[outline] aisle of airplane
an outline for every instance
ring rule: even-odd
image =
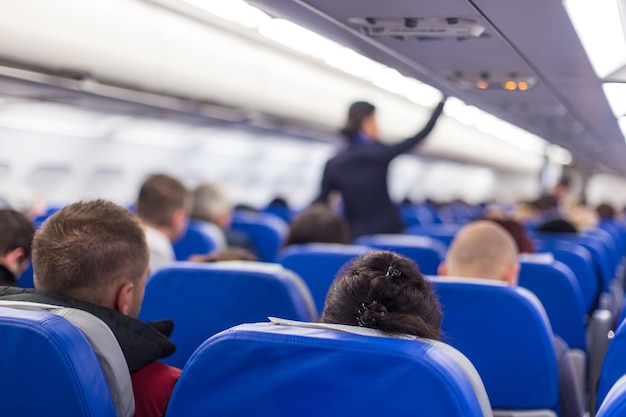
[[[396,141],[416,129],[427,118],[428,110],[442,95],[436,89],[342,47],[334,52],[345,60],[320,59],[314,34],[275,18],[258,31],[248,18],[235,23],[224,17],[229,7],[241,12],[241,2],[207,2],[210,12],[182,2],[117,1],[106,5],[72,1],[54,5],[33,1],[6,4],[0,26],[5,42],[0,41],[2,97],[0,112],[3,154],[2,194],[10,196],[30,190],[54,204],[100,195],[129,205],[140,181],[148,173],[159,169],[178,175],[191,184],[206,178],[227,182],[236,201],[259,206],[282,194],[295,206],[305,206],[316,195],[322,166],[340,142],[335,132],[343,121],[348,103],[363,97],[377,103],[383,136]],[[390,181],[394,199],[463,199],[473,202],[495,199],[505,200],[534,198],[541,190],[540,171],[549,172],[547,185],[556,180],[563,166],[571,163],[570,153],[461,101],[450,98],[445,117],[418,154],[396,161]],[[285,45],[291,31],[310,40],[314,52],[304,53]],[[355,65],[369,65],[377,74],[353,75]],[[116,35],[126,41],[114,45],[106,26],[116,27]],[[617,205],[626,202],[626,195],[610,193]],[[38,46],[44,41],[49,45],[44,54]],[[321,46],[340,48],[326,39]],[[265,22],[269,17],[256,10],[256,15]],[[118,11],[124,10],[125,19],[118,19]],[[598,201],[607,194],[600,191]]]
[[[506,91],[489,88],[478,92],[449,77],[452,69],[468,71],[482,61],[488,66],[512,68],[520,63],[502,52],[501,36],[519,48],[533,46],[527,38],[522,45],[513,38],[515,22],[499,21],[485,27],[492,39],[415,41],[416,49],[400,49],[411,58],[414,52],[427,64],[409,68],[386,47],[377,52],[376,47],[395,45],[393,40],[364,39],[354,25],[341,34],[322,25],[320,32],[335,35],[332,41],[285,20],[268,15],[242,1],[117,0],[105,3],[70,0],[52,3],[30,0],[4,3],[0,24],[0,119],[3,179],[0,193],[10,199],[29,193],[39,195],[55,206],[77,199],[100,196],[130,205],[140,182],[149,172],[164,171],[177,175],[191,185],[207,178],[226,182],[235,201],[261,207],[276,196],[285,196],[294,207],[304,207],[316,195],[324,161],[342,144],[335,131],[343,122],[348,104],[358,98],[375,102],[384,139],[396,141],[418,129],[442,94],[450,94],[443,119],[418,152],[395,161],[389,182],[393,199],[450,201],[459,197],[472,203],[492,200],[507,201],[531,199],[552,186],[564,172],[573,177],[576,194],[584,189],[590,205],[607,201],[619,206],[626,204],[626,183],[621,178],[621,147],[617,147],[615,118],[606,125],[606,99],[596,97],[600,85],[588,86],[585,100],[562,96],[553,88],[561,70],[571,65],[589,85],[590,64],[560,62],[549,82],[540,76],[529,91]],[[452,1],[423,9],[425,15],[467,16],[469,11]],[[319,21],[302,17],[296,7],[283,10],[267,1],[258,4],[316,28]],[[567,51],[583,52],[570,27],[558,20],[566,29]],[[549,64],[547,56],[535,61],[528,50],[518,51],[542,70]],[[567,130],[582,125],[585,139]],[[377,9],[359,11],[360,15],[376,15]],[[532,5],[526,13],[538,13],[541,5]],[[341,10],[351,11],[355,5],[347,2]],[[560,19],[565,11],[550,9]],[[403,4],[393,4],[400,16]],[[518,118],[525,107],[527,119]],[[586,127],[595,135],[590,142]],[[585,115],[576,122],[570,118]]]

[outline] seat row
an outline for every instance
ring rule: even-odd
[[[315,318],[315,309],[306,288],[295,274],[275,264],[240,263],[202,264],[181,263],[158,273],[150,279],[146,289],[146,301],[140,317],[147,319],[172,316],[177,323],[171,338],[178,344],[180,355],[168,358],[169,362],[186,368],[172,400],[172,407],[181,406],[185,411],[175,415],[195,415],[188,406],[209,407],[218,414],[228,414],[226,407],[240,407],[245,401],[234,401],[243,395],[263,402],[257,406],[273,415],[291,415],[295,406],[306,403],[302,396],[308,394],[309,401],[315,402],[332,392],[343,392],[360,381],[366,394],[372,386],[384,394],[382,386],[398,386],[390,383],[389,378],[400,376],[408,377],[402,367],[393,367],[390,363],[400,359],[419,362],[418,370],[425,365],[431,371],[445,376],[443,386],[464,392],[475,386],[467,371],[446,363],[450,351],[438,352],[440,345],[409,345],[402,341],[365,341],[353,335],[337,335],[334,329],[310,329],[310,324],[282,325],[259,324],[233,330],[204,342],[210,336],[237,323],[266,321],[267,314],[309,322]],[[463,280],[431,278],[440,297],[444,314],[443,330],[445,343],[458,349],[475,367],[485,388],[491,408],[498,410],[534,410],[535,415],[559,415],[557,371],[550,323],[541,305],[533,294],[523,288]],[[40,341],[28,342],[31,350],[21,348],[21,337],[1,336],[24,356],[8,356],[6,362],[30,366],[26,358],[33,355],[45,362],[50,359],[38,350]],[[407,399],[423,391],[424,398],[439,398],[429,415],[452,415],[453,409],[436,408],[447,400],[423,388],[405,393],[398,407],[408,408]],[[356,407],[359,398],[369,397],[362,392],[345,403],[341,397],[331,397],[341,404],[335,411],[310,405],[310,415],[348,413],[347,407]],[[470,400],[455,399],[451,407],[466,407],[468,411],[458,415],[487,415],[478,396]],[[372,350],[383,357],[375,359],[365,355],[361,361],[352,362],[340,359],[341,355],[349,357]],[[2,327],[16,321],[15,317],[2,310]],[[6,403],[19,408],[25,398],[23,393]],[[340,349],[336,362],[326,360],[328,350]],[[344,382],[339,362],[353,372]],[[167,283],[155,298],[154,286],[161,281]],[[186,395],[200,397],[203,392],[204,402],[191,401]],[[321,379],[322,369],[335,385]],[[55,326],[49,318],[36,317],[40,321]],[[618,330],[614,343],[625,332]],[[223,398],[233,398],[232,404],[224,403]],[[22,371],[23,380],[28,379],[29,372]],[[391,348],[390,358],[382,354]],[[294,399],[282,401],[282,394]],[[259,343],[259,352],[250,342]],[[83,355],[81,362],[92,361]],[[266,399],[280,397],[275,403]],[[34,369],[30,377],[42,371]],[[350,347],[344,347],[344,338]],[[438,386],[439,382],[427,386]]]

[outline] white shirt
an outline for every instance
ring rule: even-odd
[[[175,256],[172,244],[168,238],[161,232],[148,226],[144,226],[147,241],[150,251],[150,264],[151,274],[157,270],[171,263],[175,262]]]

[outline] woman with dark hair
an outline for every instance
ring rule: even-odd
[[[398,209],[390,199],[387,184],[388,166],[395,157],[411,149],[423,140],[432,130],[443,109],[445,97],[435,109],[425,127],[413,136],[399,143],[392,145],[386,145],[380,142],[378,136],[378,128],[375,116],[375,108],[372,104],[361,101],[353,103],[350,107],[346,124],[341,132],[348,142],[349,146],[327,162],[323,176],[319,200],[326,202],[332,192],[337,192],[341,195],[346,219],[348,223],[352,239],[368,234],[385,233],[400,233],[406,228]]]
[[[515,220],[507,218],[489,218],[485,219],[496,223],[503,227],[511,236],[514,240],[519,253],[534,253],[536,252],[534,244],[532,240],[529,236],[523,224]]]
[[[361,256],[351,263],[346,269],[342,270],[331,286],[320,321],[324,323],[340,324],[367,327],[389,333],[398,333],[439,340],[442,314],[439,303],[429,283],[419,270],[414,262],[404,257],[388,251],[372,251]]]
[[[295,217],[290,226],[284,246],[296,244],[317,243],[340,243],[345,244],[349,243],[348,227],[344,219],[336,213],[327,204],[316,203]]]

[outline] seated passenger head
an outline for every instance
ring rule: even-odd
[[[440,306],[428,280],[422,275],[414,262],[393,252],[383,251],[372,251],[361,256],[342,269],[329,290],[321,318],[321,322],[367,327],[390,333],[401,333],[434,339],[438,339],[440,335],[441,313]]]
[[[357,141],[360,134],[363,134],[371,140],[376,140],[378,136],[378,129],[375,114],[375,107],[370,103],[363,101],[358,101],[351,104],[349,108],[348,115],[345,126],[341,131],[342,135],[351,142]]]
[[[246,249],[235,247],[228,247],[228,248],[212,252],[205,255],[194,255],[189,258],[189,261],[207,263],[227,261],[258,261],[258,258],[252,253]]]
[[[0,210],[0,264],[7,268],[16,278],[27,268],[31,253],[32,241],[35,229],[30,220],[23,214],[17,211],[9,209]]]
[[[616,212],[615,208],[611,205],[607,203],[601,203],[596,207],[596,211],[598,215],[601,219],[614,219],[616,216]]]
[[[503,227],[511,236],[515,242],[519,254],[520,253],[535,253],[534,243],[529,236],[523,224],[515,220],[508,218],[489,218],[486,220],[492,221]]]
[[[177,179],[165,174],[155,174],[148,177],[144,182],[141,187],[136,205],[137,210],[137,214],[145,224],[160,231],[170,239],[170,241],[175,241],[184,233],[191,208],[191,194],[183,184]]]
[[[103,200],[74,203],[63,208],[48,219],[36,233],[33,243],[34,286],[40,290],[53,292],[113,309],[130,316],[137,317],[143,298],[145,282],[148,274],[149,253],[142,225],[130,211],[111,202]]]
[[[570,222],[564,219],[553,219],[545,222],[538,226],[537,229],[538,232],[547,233],[567,233],[574,234],[578,233],[576,227]]]
[[[348,225],[343,217],[333,211],[331,207],[325,204],[320,203],[316,203],[294,218],[290,226],[286,240],[285,245],[312,243],[314,242],[323,243],[349,243]]]
[[[468,224],[459,231],[453,240],[444,261],[439,268],[439,275],[447,275],[457,277],[480,278],[506,282],[511,285],[516,285],[519,271],[518,253],[514,240],[506,230],[493,222],[483,220]]]
[[[199,185],[193,190],[193,202],[191,214],[192,219],[204,221],[213,223],[223,229],[229,229],[232,219],[233,205],[228,196],[226,189],[220,184],[213,182],[207,182]]]

